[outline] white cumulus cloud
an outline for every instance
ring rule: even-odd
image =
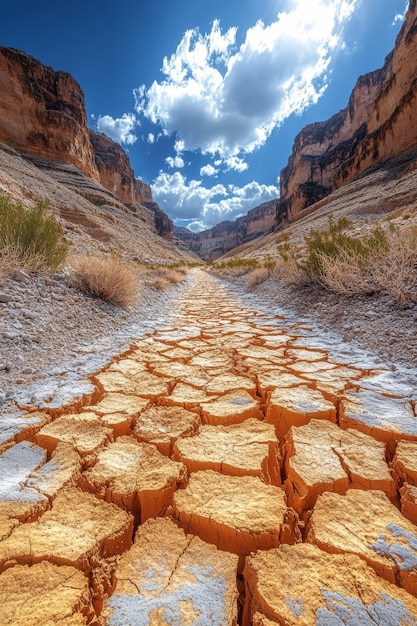
[[[121,118],[114,118],[108,115],[100,116],[98,117],[96,126],[98,131],[103,132],[116,142],[131,145],[135,143],[138,137],[132,132],[137,124],[137,120],[134,114],[130,113],[124,113]]]
[[[166,162],[170,168],[183,168],[184,166],[184,161],[182,157],[178,155],[174,156],[176,157],[168,157],[166,158]]]
[[[245,214],[251,209],[265,202],[279,197],[277,186],[260,184],[254,180],[242,187],[219,184],[209,188],[204,186],[201,180],[189,180],[181,173],[168,174],[161,171],[151,186],[154,199],[170,216],[177,224],[188,225],[195,230],[211,227],[223,220],[234,220],[239,216]]]
[[[196,29],[187,31],[171,56],[164,59],[162,70],[164,77],[147,88],[143,85],[136,90],[136,111],[161,126],[166,134],[177,136],[185,150],[199,150],[226,158],[257,149],[263,145],[275,127],[279,126],[291,113],[299,113],[319,99],[329,81],[329,68],[334,50],[343,46],[343,27],[360,0],[289,0],[289,10],[278,14],[275,22],[266,25],[260,20],[245,33],[242,43],[237,44],[237,28],[231,28],[223,33],[218,20],[214,21],[210,33],[202,34]]]
[[[208,164],[200,168],[200,176],[213,176],[217,174],[219,170],[214,167],[210,164]]]

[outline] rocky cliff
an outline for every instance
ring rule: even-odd
[[[381,165],[391,158],[399,155],[417,143],[417,66],[415,62],[417,55],[417,29],[416,0],[411,0],[405,22],[398,36],[394,50],[386,59],[383,68],[359,78],[353,90],[347,107],[328,120],[305,127],[295,139],[292,154],[280,177],[280,203],[277,222],[292,220],[298,216],[303,209],[315,203],[336,189],[346,184],[372,166]]]
[[[47,67],[23,52],[9,48],[0,47],[0,140],[23,154],[73,165],[112,194],[115,199],[124,205],[163,237],[173,238],[173,224],[153,200],[150,187],[135,177],[128,156],[119,145],[103,134],[92,131],[88,128],[83,91],[70,74]]]
[[[247,215],[241,217],[234,221],[224,221],[212,228],[198,233],[194,233],[185,228],[175,228],[175,235],[188,246],[188,248],[197,254],[203,259],[207,261],[212,261],[218,258],[227,252],[264,234],[272,231],[276,225],[277,205],[277,199],[265,203],[249,211]]]

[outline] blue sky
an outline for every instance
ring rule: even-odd
[[[404,0],[209,0],[117,0],[74,0],[64,6],[54,0],[4,2],[0,19],[0,44],[23,50],[47,65],[70,72],[80,84],[84,92],[90,126],[107,134],[120,143],[128,153],[136,176],[151,185],[154,198],[178,225],[200,230],[226,219],[232,220],[265,201],[278,197],[279,171],[286,165],[295,135],[308,123],[325,120],[345,106],[358,76],[382,66],[385,57],[393,47],[408,3]]]

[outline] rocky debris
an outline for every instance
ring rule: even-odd
[[[258,476],[263,482],[277,485],[281,485],[280,468],[280,453],[277,440],[273,426],[255,419],[248,419],[241,423],[228,426],[220,426],[203,425],[197,435],[178,438],[174,447],[174,458],[184,463],[189,473],[208,469],[232,476]]]
[[[293,546],[283,545],[276,549],[258,552],[247,559],[244,572],[245,584],[245,603],[242,626],[280,624],[295,626],[315,624],[319,626],[330,624],[377,624],[381,626],[401,626],[405,624],[417,625],[417,600],[413,596],[382,579],[360,558],[352,554],[329,554],[310,544],[298,544]],[[254,615],[258,621],[251,622]]]
[[[282,387],[274,389],[269,395],[269,399],[266,412],[266,420],[275,426],[276,433],[279,438],[282,438],[292,426],[300,426],[307,423],[310,419],[319,418],[336,422],[336,409],[334,404],[329,401],[318,391],[305,386],[298,386],[288,388]]]
[[[197,537],[186,534],[167,519],[149,520],[138,529],[133,547],[123,556],[116,570],[115,577],[117,582],[113,596],[107,602],[104,612],[107,623],[117,626],[148,624],[215,624],[219,626],[237,626],[237,592],[235,584],[237,565],[237,557],[228,553],[217,550],[214,546],[206,544]]]
[[[197,535],[207,542],[216,545],[219,549],[241,555],[247,554],[258,549],[267,549],[279,545],[285,535],[294,536],[294,530],[283,527],[286,525],[287,509],[283,490],[279,487],[263,483],[260,479],[249,476],[229,476],[209,470],[196,472],[191,475],[186,489],[178,491],[174,496],[173,516],[186,531]]]
[[[385,446],[359,431],[351,430],[343,431],[336,424],[323,420],[311,420],[307,425],[291,428],[285,440],[286,460],[285,459],[286,488],[289,504],[300,514],[313,507],[319,494],[327,491],[343,494],[350,488],[363,489],[381,489],[393,500],[397,499],[396,487],[385,460]]]
[[[142,523],[148,519],[165,513],[172,500],[173,494],[185,482],[185,468],[181,463],[175,462],[164,456],[152,444],[140,443],[130,437],[120,437],[116,442],[112,443],[98,454],[97,463],[83,474],[82,485],[97,497],[116,504],[123,509],[133,514]]]
[[[45,561],[32,566],[24,565],[18,565],[0,574],[0,621],[3,625],[46,626],[53,626],[57,624],[64,626],[92,626],[97,624],[96,616],[91,601],[88,580],[82,573],[73,567],[65,566],[57,566]]]
[[[345,496],[328,492],[319,497],[309,523],[307,540],[330,553],[353,553],[364,559],[376,572],[380,576],[392,583],[397,583],[412,594],[417,595],[417,528],[401,515],[397,509],[381,491],[349,490]]]
[[[187,437],[196,433],[200,424],[200,419],[198,414],[187,410],[181,407],[152,406],[141,414],[139,419],[137,419],[133,434],[137,440],[153,444],[156,446],[161,453],[167,456],[171,456],[173,451],[173,445],[178,437]]]

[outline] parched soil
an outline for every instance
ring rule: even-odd
[[[3,409],[0,423],[0,624],[18,626],[128,626],[165,625],[192,626],[348,625],[417,626],[417,389],[408,368],[394,370],[353,345],[316,331],[292,314],[257,305],[255,293],[245,299],[206,272],[195,270],[166,317],[85,379],[70,378],[65,390],[37,400],[36,393],[15,396],[15,411]]]

